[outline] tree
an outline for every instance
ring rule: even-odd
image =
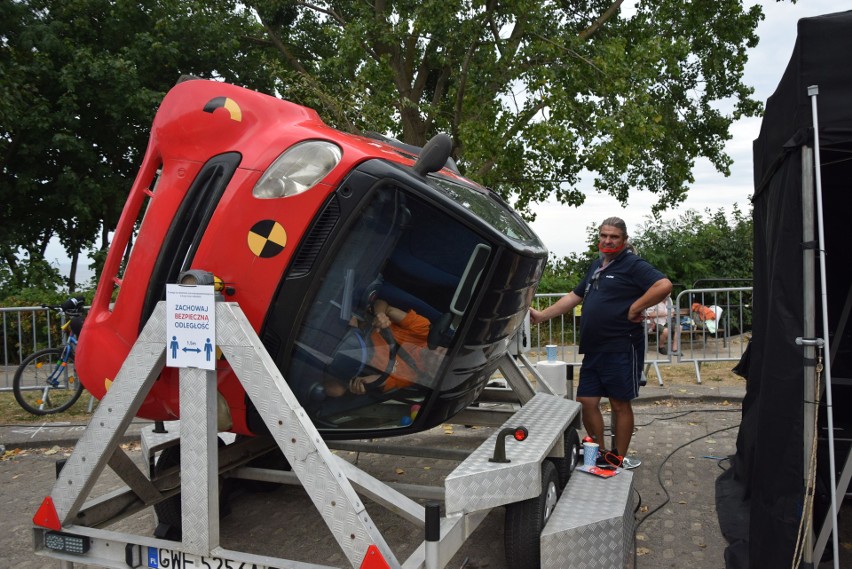
[[[579,205],[585,196],[576,186],[584,171],[593,174],[596,190],[608,192],[625,204],[630,192],[641,189],[657,194],[656,212],[677,204],[685,198],[696,157],[705,156],[721,172],[728,174],[731,161],[723,149],[733,119],[756,114],[761,108],[741,81],[747,48],[756,45],[755,29],[762,15],[759,5],[745,11],[740,0],[689,3],[678,0],[639,1],[632,17],[621,12],[623,0],[540,1],[454,0],[332,0],[300,1],[256,0],[247,2],[262,24],[266,34],[256,40],[277,52],[278,91],[286,97],[318,109],[327,121],[340,129],[389,132],[408,143],[420,145],[439,130],[452,134],[455,158],[466,174],[493,188],[530,216],[530,205],[554,195],[563,203]],[[722,103],[730,104],[730,112],[719,111]]]
[[[703,216],[693,210],[689,210],[676,219],[662,220],[659,215],[649,215],[630,240],[638,254],[660,270],[680,289],[691,288],[698,280],[715,280],[709,287],[736,286],[735,280],[751,280],[753,273],[753,223],[751,217],[744,214],[735,203],[730,214],[721,209],[715,212],[706,209]],[[598,256],[598,225],[592,224],[587,227],[588,249],[582,253],[560,258],[552,257],[545,270],[538,289],[539,293],[564,293],[574,288]]]
[[[706,209],[703,217],[693,210],[688,211],[675,220],[663,221],[650,215],[632,240],[640,254],[663,272],[674,282],[691,288],[694,283],[702,279],[720,279],[710,286],[732,286],[732,279],[751,279],[753,268],[753,225],[751,216],[745,216],[735,204],[730,214],[721,209],[715,212]]]
[[[593,223],[586,227],[588,248],[582,253],[574,253],[560,258],[552,253],[546,266],[537,290],[540,293],[563,293],[573,290],[580,281],[587,273],[595,259],[599,258],[598,243],[599,226]]]
[[[3,93],[0,103],[0,212],[0,256],[20,286],[40,285],[46,282],[29,269],[42,264],[49,240],[58,238],[76,265],[83,247],[106,248],[146,146],[150,125],[159,102],[182,73],[220,79],[269,91],[272,87],[258,54],[244,48],[244,37],[257,23],[236,1],[147,0],[140,2],[97,0],[31,0],[0,3],[0,15],[4,24],[0,45],[0,74]],[[76,288],[72,271],[69,290]]]
[[[649,191],[658,195],[657,212],[684,200],[696,158],[705,157],[725,174],[731,161],[722,148],[733,120],[758,113],[760,107],[741,80],[747,48],[755,45],[760,6],[744,10],[741,0],[719,0],[715,2],[638,1],[633,14],[622,13],[622,0],[503,0],[315,0],[141,0],[0,0],[0,88],[5,96],[0,101],[0,258],[21,283],[28,281],[22,263],[41,261],[50,238],[57,236],[75,261],[82,247],[105,248],[145,146],[155,107],[181,74],[222,79],[316,108],[330,125],[357,133],[374,129],[419,146],[438,131],[452,135],[454,156],[467,175],[493,188],[530,217],[532,204],[554,195],[562,203],[579,205],[585,198],[577,183],[586,172],[594,177],[595,188],[626,202],[631,191]]]

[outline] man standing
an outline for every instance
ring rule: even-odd
[[[580,328],[580,353],[584,354],[576,400],[581,404],[583,423],[588,434],[600,445],[601,455],[607,462],[630,468],[636,465],[625,459],[634,427],[634,420],[631,400],[637,398],[644,360],[644,327],[645,310],[668,297],[673,284],[657,269],[634,253],[630,245],[625,222],[616,216],[603,221],[599,230],[599,248],[601,255],[577,287],[552,305],[541,311],[531,309],[531,324],[537,324],[566,313],[582,302],[583,312]],[[615,449],[604,451],[604,421],[599,405],[602,397],[607,397],[612,408]]]

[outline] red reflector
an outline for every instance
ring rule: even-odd
[[[33,523],[36,525],[57,531],[61,531],[61,525],[53,502],[51,497],[47,496],[33,518]]]
[[[378,549],[375,545],[370,545],[363,561],[359,569],[390,569],[390,567]]]
[[[526,439],[528,435],[528,430],[524,427],[520,427],[514,430],[514,438],[518,441],[522,441]]]

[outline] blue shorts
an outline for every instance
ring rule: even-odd
[[[629,352],[601,352],[584,354],[576,397],[604,397],[621,400],[634,400],[638,395],[644,360],[644,353],[632,347]]]

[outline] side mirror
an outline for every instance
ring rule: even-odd
[[[413,168],[416,173],[422,175],[441,170],[447,163],[452,151],[452,140],[447,134],[439,133],[428,141],[419,155],[417,160]]]

